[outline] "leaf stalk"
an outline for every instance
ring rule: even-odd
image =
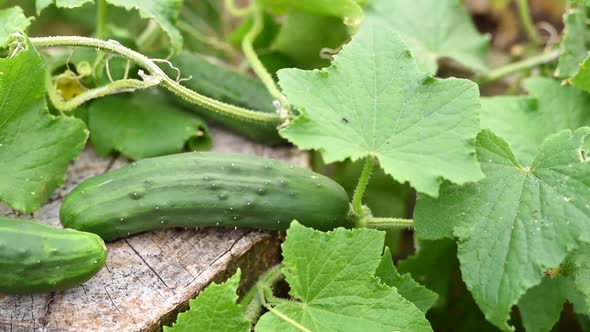
[[[373,157],[368,156],[365,160],[365,162],[358,182],[353,194],[352,203],[353,212],[358,215],[363,215],[362,199],[364,195],[367,186],[374,166],[374,161]]]
[[[250,6],[252,7],[253,23],[251,27],[242,40],[241,47],[242,45],[242,50],[252,69],[263,83],[268,91],[280,104],[282,108],[288,110],[289,106],[286,97],[281,92],[278,86],[271,75],[263,65],[254,49],[253,45],[256,38],[262,31],[264,28],[264,20],[262,8],[255,3],[255,0],[253,0]]]
[[[517,7],[521,22],[526,33],[529,39],[536,44],[542,44],[541,38],[534,24],[532,19],[529,5],[528,0],[516,0]]]
[[[106,37],[106,27],[105,23],[107,14],[107,5],[106,0],[97,0],[96,7],[97,7],[96,20],[96,38],[101,39],[107,38]]]

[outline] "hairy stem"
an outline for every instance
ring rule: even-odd
[[[86,102],[97,98],[115,94],[145,89],[158,85],[161,81],[154,77],[146,77],[146,80],[128,79],[117,80],[103,86],[88,90],[66,101],[64,101],[51,84],[48,84],[47,90],[50,100],[56,109],[63,113],[71,111],[75,109]]]
[[[358,215],[362,215],[363,213],[362,203],[362,199],[370,178],[374,165],[374,159],[371,157],[366,157],[364,165],[358,182],[353,195],[352,201],[352,205],[353,211]]]
[[[253,44],[256,38],[264,28],[263,10],[254,2],[250,5],[253,6],[252,13],[253,11],[253,25],[244,37],[241,44],[244,54],[253,70],[263,83],[268,91],[281,105],[284,109],[288,109],[289,106],[285,96],[281,92],[270,73],[266,69],[260,60],[254,49]]]
[[[367,216],[368,217],[360,218],[357,222],[356,227],[361,228],[369,228],[383,230],[408,229],[414,228],[414,223],[412,219],[394,218],[382,218]]]
[[[306,332],[312,332],[304,326],[300,324],[286,315],[277,310],[267,303],[265,299],[264,289],[261,287],[257,287],[258,295],[263,306],[270,312],[293,326],[301,331]]]
[[[532,19],[528,2],[528,0],[515,0],[518,8],[518,12],[525,31],[527,35],[530,40],[537,44],[541,44],[541,39],[535,26]]]
[[[42,37],[30,38],[31,43],[37,48],[48,47],[66,47],[70,46],[79,47],[89,47],[119,55],[132,61],[146,70],[152,76],[160,80],[160,86],[166,88],[185,100],[213,111],[245,121],[262,125],[270,125],[275,126],[280,124],[281,120],[277,115],[268,113],[254,111],[219,101],[200,94],[181,85],[177,82],[166,75],[162,69],[152,60],[142,54],[125,47],[115,41],[105,41],[92,38],[75,36],[54,36],[52,37]]]
[[[107,38],[106,37],[106,28],[105,24],[107,12],[107,5],[106,0],[97,0],[96,5],[97,9],[96,24],[96,38],[101,39]]]
[[[560,54],[560,50],[554,50],[547,53],[543,53],[538,55],[527,58],[521,61],[516,62],[494,69],[493,69],[477,78],[476,79],[477,84],[485,84],[490,82],[495,81],[504,77],[521,71],[531,69],[554,61],[559,58]]]

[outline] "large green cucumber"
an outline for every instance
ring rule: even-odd
[[[179,69],[183,76],[193,79],[181,83],[191,89],[212,98],[231,104],[251,109],[260,112],[275,113],[277,109],[273,105],[273,99],[261,81],[248,77],[214,64],[199,56],[188,52],[184,52],[172,58],[171,62]],[[248,122],[225,115],[207,110],[197,105],[188,103],[175,96],[173,100],[181,103],[186,107],[202,116],[255,141],[271,145],[284,144],[287,142],[279,136],[276,126]],[[173,78],[176,73],[171,69],[165,69]]]
[[[243,227],[285,230],[292,220],[296,219],[305,225],[322,230],[330,229],[345,224],[349,206],[347,193],[339,184],[322,175],[278,161],[249,155],[192,152],[140,160],[130,165],[86,180],[76,187],[65,199],[60,211],[61,222],[66,227],[94,233],[109,241],[135,233],[171,227],[203,227],[208,226]]]
[[[102,239],[97,235],[74,230],[57,228],[33,221],[0,217],[0,293],[15,294],[50,292],[71,288],[88,280],[93,276],[104,266],[107,254],[106,248]]]

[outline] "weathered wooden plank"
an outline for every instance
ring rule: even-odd
[[[221,279],[241,267],[245,279],[253,281],[259,273],[276,262],[279,256],[278,241],[273,233],[247,230],[221,229],[173,229],[143,234],[108,244],[109,253],[106,267],[87,283],[67,291],[50,294],[15,296],[0,295],[0,331],[148,331],[157,330],[161,324],[173,318],[178,310],[186,306],[187,301],[215,279]],[[91,149],[87,149],[70,167],[66,185],[55,192],[47,204],[31,216],[18,216],[22,218],[34,218],[59,227],[58,212],[63,196],[78,183],[87,177],[125,165],[127,161],[122,158],[105,159],[96,155]],[[253,143],[219,129],[213,128],[215,151],[246,153],[286,160],[300,166],[308,166],[307,156],[290,147],[272,148]],[[5,205],[0,205],[0,215],[17,216],[14,212]]]

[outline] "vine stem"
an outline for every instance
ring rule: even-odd
[[[537,44],[541,44],[541,39],[531,17],[529,5],[528,0],[516,0],[519,16],[525,30],[530,40]]]
[[[107,12],[107,5],[106,0],[97,0],[96,7],[97,7],[96,26],[96,36],[98,39],[102,39],[106,38],[106,28],[105,24]]]
[[[381,230],[385,230],[410,229],[414,227],[414,222],[412,219],[394,218],[383,218],[368,216],[358,219],[355,227],[362,228],[369,228]]]
[[[264,307],[270,312],[282,319],[301,331],[306,332],[311,332],[311,330],[307,329],[307,328],[276,309],[266,302],[265,297],[264,291],[262,287],[257,287],[258,294],[261,302]]]
[[[354,212],[358,215],[362,215],[363,213],[362,203],[362,199],[370,178],[374,165],[374,159],[371,157],[366,157],[364,165],[360,177],[354,192],[352,200],[352,207]]]
[[[485,84],[497,80],[514,73],[529,69],[552,62],[559,58],[560,54],[560,50],[554,50],[547,53],[544,53],[524,59],[524,60],[512,63],[492,70],[476,78],[476,82],[479,84]]]
[[[261,33],[264,28],[264,20],[262,8],[255,3],[256,0],[252,0],[250,5],[253,16],[253,24],[242,40],[241,46],[245,56],[254,72],[263,83],[268,91],[280,104],[282,108],[288,110],[289,106],[285,96],[281,92],[270,73],[266,69],[255,52],[253,44],[257,36]]]
[[[174,93],[185,100],[221,114],[227,115],[241,120],[264,125],[270,125],[277,126],[282,122],[281,118],[275,114],[259,112],[229,104],[216,100],[200,94],[181,85],[167,76],[161,68],[152,60],[142,54],[123,46],[119,43],[111,40],[105,41],[93,38],[76,36],[53,36],[51,37],[40,37],[30,38],[31,43],[37,48],[48,47],[88,47],[117,54],[132,61],[147,70],[150,75],[160,80],[160,85]]]

